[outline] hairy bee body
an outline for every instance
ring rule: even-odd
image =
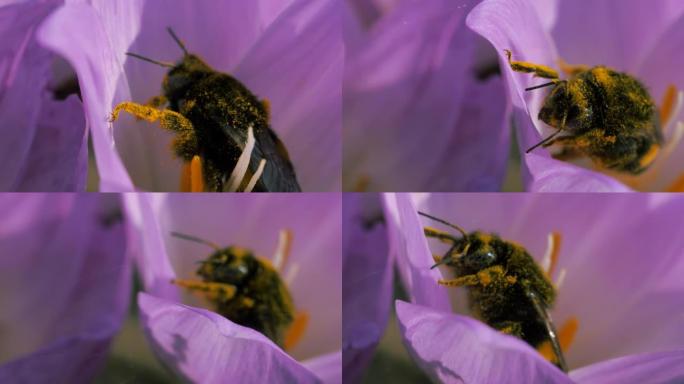
[[[462,247],[467,242],[471,245],[467,254],[446,264],[452,268],[456,277],[461,277],[480,273],[485,280],[490,276],[491,280],[488,284],[480,284],[467,287],[470,308],[482,321],[493,327],[518,337],[535,347],[549,339],[549,333],[543,319],[532,304],[528,295],[529,291],[535,291],[546,309],[550,309],[555,301],[556,292],[554,287],[528,252],[521,246],[515,243],[503,240],[495,234],[472,232],[463,240]],[[482,273],[485,269],[500,266],[503,275],[498,275],[498,271]],[[495,256],[487,256],[488,253]]]
[[[651,165],[657,156],[663,143],[661,126],[655,104],[647,89],[634,77],[605,66],[572,66],[562,63],[560,67],[571,76],[567,79],[561,80],[557,71],[547,66],[529,62],[513,61],[509,50],[505,50],[511,70],[519,72],[531,73],[538,77],[552,79],[547,83],[525,89],[528,91],[552,85],[552,91],[547,95],[539,112],[538,119],[559,130],[527,150],[528,152],[541,145],[546,147],[557,144],[563,147],[559,157],[573,157],[577,155],[586,155],[599,165],[605,168],[636,174],[641,173]]]
[[[634,77],[603,66],[596,66],[578,73],[565,81],[558,82],[546,98],[538,116],[539,119],[556,128],[562,128],[562,119],[565,118],[565,129],[569,134],[558,139],[566,148],[588,155],[595,162],[606,168],[633,173],[640,173],[650,165],[663,141],[655,104],[645,87]]]
[[[288,289],[275,269],[266,261],[256,257],[251,251],[237,247],[227,247],[216,251],[202,262],[196,273],[207,283],[218,283],[234,286],[236,290],[230,295],[219,295],[212,300],[216,306],[216,312],[236,323],[253,329],[260,332],[279,345],[283,345],[285,333],[294,320],[294,309],[293,300]]]
[[[248,128],[252,127],[256,142],[249,166],[250,172],[255,173],[260,159],[265,158],[268,162],[263,174],[255,187],[254,191],[299,191],[299,186],[286,149],[275,133],[269,126],[267,107],[241,83],[230,75],[213,70],[194,55],[186,55],[182,62],[170,70],[163,83],[164,93],[169,103],[169,108],[188,118],[194,128],[195,137],[190,146],[176,145],[176,155],[189,162],[198,151],[204,161],[207,182],[213,190],[219,190],[223,187],[224,179],[230,174],[243,150],[247,140]]]
[[[269,125],[269,109],[267,101],[260,100],[244,85],[232,76],[215,70],[196,55],[190,53],[170,28],[169,33],[183,51],[183,58],[175,63],[160,62],[134,53],[126,53],[130,56],[165,67],[170,68],[162,83],[162,94],[154,97],[144,105],[128,101],[120,103],[113,110],[110,121],[115,121],[122,110],[150,122],[158,121],[162,127],[176,133],[172,145],[176,155],[188,164],[199,158],[200,170],[194,171],[201,175],[205,188],[198,181],[195,188],[210,191],[236,190],[243,186],[255,191],[278,192],[298,192],[300,188],[286,148]],[[240,162],[239,172],[233,173],[243,152],[250,155]]]

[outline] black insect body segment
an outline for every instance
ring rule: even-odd
[[[456,278],[479,274],[480,284],[467,287],[470,307],[485,323],[525,340],[532,346],[537,347],[543,342],[549,339],[548,332],[543,320],[536,311],[529,299],[527,291],[534,290],[548,309],[553,305],[556,295],[555,289],[534,260],[521,245],[503,240],[496,235],[480,232],[471,232],[463,241],[463,245],[470,243],[468,253],[446,264],[452,267]]]
[[[236,323],[256,330],[262,333],[278,344],[282,346],[286,332],[294,320],[294,310],[293,301],[288,289],[275,269],[267,262],[255,257],[251,251],[236,247],[229,247],[217,250],[201,263],[197,273],[205,283],[218,283],[225,287],[225,294],[218,294],[211,297],[216,307],[216,312]]]
[[[230,75],[216,71],[197,56],[189,53],[170,30],[172,36],[184,51],[184,57],[175,64],[158,62],[133,53],[128,55],[170,68],[163,81],[163,95],[157,96],[144,105],[127,102],[119,104],[112,114],[112,120],[116,120],[120,111],[123,110],[150,122],[159,120],[161,126],[176,133],[173,144],[175,154],[189,164],[195,156],[200,156],[205,189],[211,191],[223,191],[248,142],[248,136],[251,129],[255,141],[244,180],[241,185],[245,186],[253,175],[258,175],[260,163],[265,160],[263,172],[256,182],[253,191],[278,191],[283,192],[300,191],[295,172],[284,145],[269,125],[269,113],[267,103],[258,99],[247,87]],[[159,110],[163,105],[169,108]]]
[[[472,313],[487,324],[505,333],[519,337],[535,348],[539,348],[546,340],[551,343],[559,368],[567,371],[555,328],[547,312],[553,306],[556,296],[556,290],[548,278],[524,247],[513,242],[504,240],[495,234],[476,231],[467,233],[460,228],[421,212],[419,214],[451,226],[459,230],[463,235],[457,238],[446,232],[425,226],[425,236],[436,238],[450,245],[449,251],[442,257],[435,257],[436,265],[447,265],[453,270],[454,279],[440,280],[440,284],[453,287],[460,286],[466,287]]]
[[[559,130],[528,150],[528,152],[540,145],[547,146],[558,144],[564,149],[559,156],[565,159],[585,154],[601,167],[636,174],[641,173],[653,163],[663,143],[661,127],[655,103],[646,88],[635,78],[629,75],[604,66],[589,67],[564,65],[563,69],[571,75],[567,80],[560,80],[557,72],[551,68],[532,63],[511,61],[510,51],[506,51],[511,67],[515,71],[532,73],[539,77],[552,79],[551,82],[526,89],[531,90],[548,86],[554,87],[545,99],[537,118]]]

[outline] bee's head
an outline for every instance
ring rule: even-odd
[[[467,236],[467,247],[466,252],[457,259],[457,269],[465,273],[474,273],[494,265],[500,261],[499,251],[496,245],[499,240],[495,235],[478,232],[473,232]]]
[[[239,286],[243,284],[258,266],[258,262],[252,253],[248,250],[237,247],[229,247],[217,251],[211,255],[208,259],[202,262],[197,272],[197,274],[206,280],[224,283]]]
[[[552,127],[573,130],[584,126],[583,122],[588,121],[591,117],[592,109],[588,101],[581,83],[574,81],[559,81],[554,87],[550,93],[546,98],[540,111],[539,110],[538,118]]]
[[[169,70],[163,82],[163,91],[167,98],[171,99],[180,98],[184,95],[190,86],[214,71],[213,69],[197,56],[193,54],[185,54],[182,59]]]

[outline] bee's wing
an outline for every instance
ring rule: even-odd
[[[568,372],[568,368],[562,352],[555,327],[547,310],[547,306],[538,294],[531,288],[527,287],[525,290],[526,295],[530,300],[534,306],[535,310],[543,321],[547,330],[550,341],[559,366],[564,372]]]
[[[254,129],[254,134],[256,143],[252,152],[249,167],[249,173],[254,175],[262,158],[266,160],[266,165],[261,176],[255,186],[253,191],[274,192],[299,192],[301,189],[297,181],[296,176],[285,147],[273,131],[267,127],[258,127]],[[246,131],[224,127],[224,131],[229,138],[243,147],[247,140],[247,135]]]

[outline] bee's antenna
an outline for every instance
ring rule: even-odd
[[[167,27],[167,30],[173,39],[179,46],[183,51],[185,55],[188,55],[189,53],[186,48],[182,42],[175,33],[170,27]]]
[[[172,230],[171,235],[178,238],[195,242],[209,246],[218,251],[222,248],[221,247],[215,243],[205,240],[201,238],[173,231]]]
[[[458,230],[464,237],[467,237],[467,233],[460,227],[456,225],[450,223],[446,221],[435,217],[430,215],[423,212],[418,211],[418,215],[419,214],[426,217]]]
[[[551,82],[550,82],[534,86],[526,88],[525,87],[525,91],[529,91],[545,87],[556,84],[559,82],[557,81],[553,81]]]
[[[145,61],[164,67],[173,68],[174,64],[173,63],[163,62],[151,59],[135,53],[130,52],[126,52],[126,55]]]
[[[433,269],[441,265],[446,264],[448,258],[446,257],[445,257],[440,260],[440,261],[436,263],[432,266],[431,265],[430,269]]]

